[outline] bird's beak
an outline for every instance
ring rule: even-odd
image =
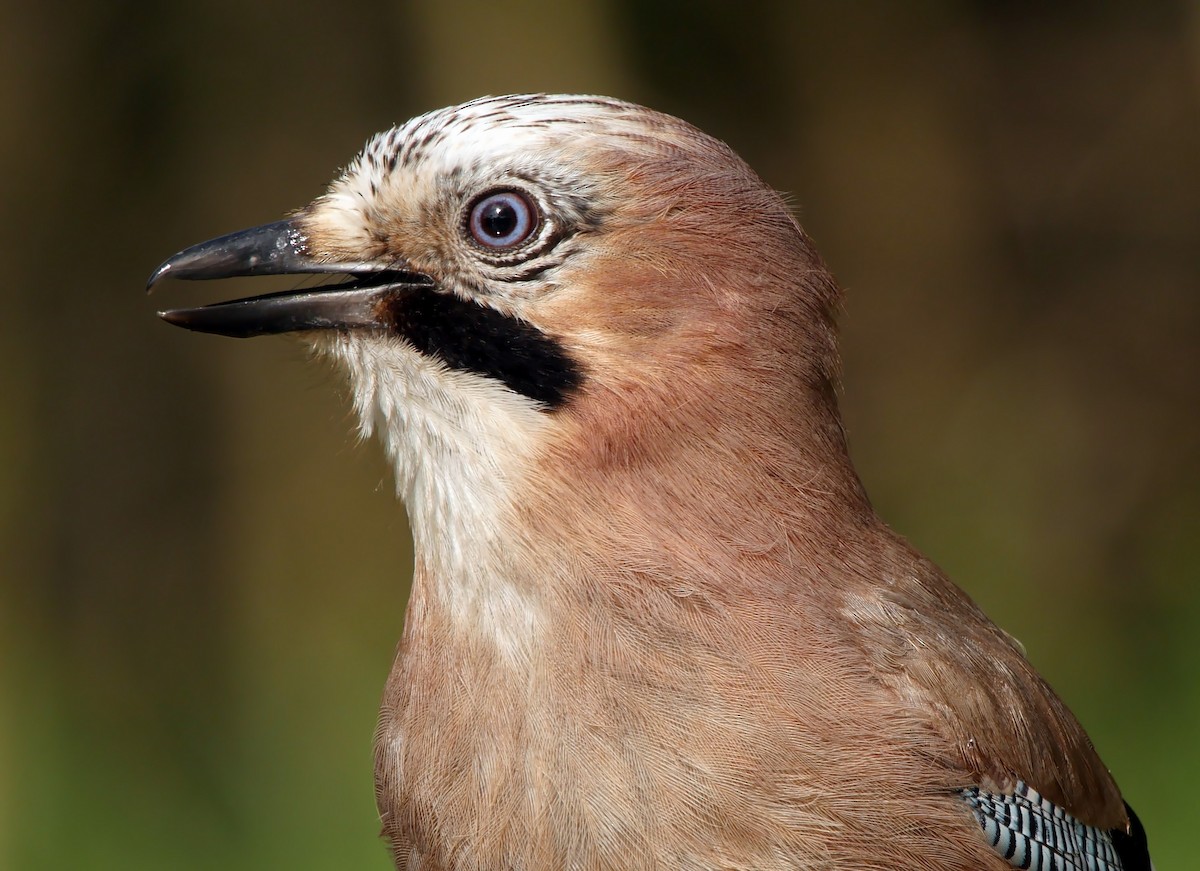
[[[160,264],[147,283],[148,292],[164,277],[197,280],[256,275],[307,274],[348,275],[349,281],[324,287],[276,293],[197,307],[158,312],[167,322],[193,330],[241,338],[271,334],[323,329],[380,328],[386,325],[384,304],[389,298],[413,289],[430,287],[433,281],[426,276],[404,270],[403,264],[335,261],[314,257],[309,251],[307,235],[295,221],[285,220],[222,236],[187,248]]]

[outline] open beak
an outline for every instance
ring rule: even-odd
[[[289,219],[218,237],[183,250],[159,265],[146,284],[148,293],[164,277],[199,280],[255,275],[328,274],[348,276],[348,281],[319,288],[275,293],[198,307],[162,311],[158,313],[166,322],[197,331],[242,338],[280,333],[325,329],[383,328],[386,324],[385,303],[399,294],[434,285],[429,276],[404,270],[403,265],[322,260],[311,255],[304,230]]]

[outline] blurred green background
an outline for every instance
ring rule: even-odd
[[[150,269],[183,245],[277,217],[312,198],[371,133],[417,113],[484,94],[528,90],[606,92],[680,115],[728,141],[793,202],[848,292],[843,328],[845,407],[857,464],[881,511],[1015,634],[1084,722],[1149,830],[1159,869],[1189,867],[1200,764],[1200,232],[1200,5],[1193,3],[775,2],[351,2],[13,4],[0,6],[0,253],[7,270],[0,348],[0,868],[389,868],[372,803],[371,751],[376,705],[401,626],[411,553],[407,525],[376,445],[357,445],[341,379],[286,338],[246,343],[185,333],[157,322],[155,307],[213,299],[212,287],[164,286],[155,300],[141,294]],[[263,291],[259,282],[220,289],[218,296]]]

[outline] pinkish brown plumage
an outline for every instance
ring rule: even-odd
[[[301,330],[348,369],[364,431],[381,435],[411,517],[418,558],[404,636],[385,694],[376,751],[377,803],[399,869],[978,869],[1084,867],[1112,871],[1150,868],[1143,834],[1083,730],[1006,634],[874,514],[849,460],[835,397],[837,286],[781,199],[724,145],[676,119],[606,98],[530,96],[486,99],[426,115],[374,139],[324,196],[286,223],[208,243],[171,258],[155,276],[209,277],[250,272],[351,272],[352,285],[263,301],[166,314],[185,327],[241,335]]]

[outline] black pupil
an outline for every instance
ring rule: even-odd
[[[505,200],[498,200],[485,206],[480,217],[480,224],[483,231],[491,237],[499,239],[509,236],[518,226],[519,220],[516,210],[511,203]]]

